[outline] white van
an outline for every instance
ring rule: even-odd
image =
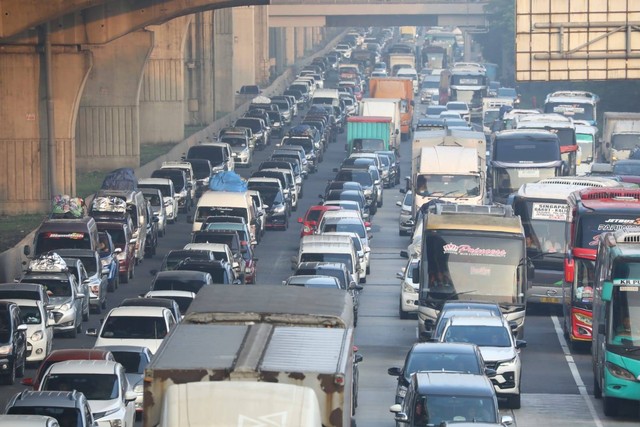
[[[256,234],[256,216],[255,205],[251,196],[248,192],[210,191],[203,193],[198,202],[194,216],[187,220],[193,224],[192,232],[199,231],[207,217],[212,216],[226,215],[243,217],[249,226],[255,240]]]
[[[184,420],[188,420],[193,425],[230,426],[241,425],[239,420],[244,420],[243,425],[277,425],[283,427],[322,427],[322,421],[317,396],[313,389],[305,386],[280,383],[241,381],[215,381],[211,382],[197,382],[169,385],[165,393],[159,427],[172,427],[184,425]],[[273,424],[269,421],[264,420],[273,420]]]
[[[346,235],[306,235],[301,238],[298,256],[291,257],[291,267],[294,271],[300,262],[337,262],[344,263],[352,273],[355,281],[359,283],[362,279],[366,280],[364,266],[361,265],[357,250],[350,236]]]

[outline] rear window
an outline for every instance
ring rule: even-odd
[[[57,249],[91,249],[91,241],[89,233],[77,232],[65,232],[49,231],[39,233],[37,237],[36,244],[35,255],[37,255]]]
[[[189,148],[187,155],[188,158],[200,158],[209,160],[211,164],[216,165],[224,162],[224,152],[222,147],[214,146],[194,146]]]

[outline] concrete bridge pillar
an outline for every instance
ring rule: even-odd
[[[286,65],[292,65],[295,61],[296,58],[295,53],[295,28],[291,27],[287,27],[284,29],[285,33],[285,51]]]
[[[236,106],[234,101],[237,90],[244,85],[251,85],[256,83],[256,66],[254,20],[254,12],[253,7],[236,7],[238,8],[219,9],[214,12],[215,16],[214,26],[215,30],[214,44],[215,82],[216,91],[215,96],[217,112],[232,112]],[[238,98],[238,102],[245,100]]]
[[[5,46],[0,55],[0,93],[2,97],[0,104],[0,213],[8,215],[49,212],[53,194],[49,194],[49,169],[47,121],[44,57],[34,47]],[[91,52],[71,49],[55,49],[52,56],[54,116],[54,125],[56,148],[56,192],[75,195],[76,174],[75,122],[81,95],[91,67]]]
[[[185,67],[184,76],[186,88],[185,92],[187,99],[186,108],[183,107],[184,123],[195,126],[206,126],[216,119],[214,98],[215,94],[214,61],[214,11],[198,12],[191,16],[190,24],[187,30],[184,51]]]
[[[269,40],[272,46],[272,56],[274,60],[275,64],[275,72],[278,74],[282,73],[287,67],[286,50],[286,36],[284,27],[277,27],[272,29],[271,33],[273,36],[273,40]]]
[[[314,46],[313,29],[312,27],[305,27],[305,38],[304,36],[305,44],[305,49],[304,47],[305,52],[309,52],[312,50]]]
[[[256,75],[255,80],[259,85],[269,81],[270,75],[269,46],[269,27],[268,6],[254,6],[254,32]]]
[[[304,57],[306,41],[305,40],[306,36],[306,32],[304,27],[294,27],[295,43],[295,58],[298,59]]]
[[[185,41],[192,15],[177,18],[160,25],[148,26],[147,30],[153,32],[154,45],[144,70],[140,95],[140,141],[144,143],[155,143],[178,142],[184,139],[184,98],[185,92],[184,59],[184,49]],[[194,67],[189,67],[195,73]]]
[[[92,45],[91,50],[94,60],[94,66],[89,76],[79,109],[76,131],[77,139],[76,151],[77,157],[77,169],[81,171],[106,170],[123,167],[138,168],[140,160],[140,128],[139,95],[143,72],[153,46],[153,33],[145,30],[128,34],[104,45]]]

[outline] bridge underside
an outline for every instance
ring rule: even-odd
[[[319,26],[332,27],[367,26],[393,26],[406,25],[427,26],[440,25],[475,26],[486,26],[484,4],[478,3],[461,3],[375,4],[345,4],[329,5],[311,4],[300,5],[292,4],[270,4],[269,9],[269,27],[276,27]]]

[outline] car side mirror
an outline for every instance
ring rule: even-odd
[[[129,390],[125,392],[124,400],[128,403],[129,402],[135,401],[137,397],[137,393],[131,390]]]
[[[78,299],[84,299],[86,295],[82,293],[78,293],[75,298]]]
[[[519,349],[526,348],[527,346],[527,342],[524,340],[516,340],[516,348]]]
[[[409,258],[408,251],[406,250],[401,250],[400,253],[400,257],[407,259]]]
[[[388,368],[388,374],[392,376],[396,376],[397,377],[401,375],[401,368],[397,367],[391,367],[393,368]]]
[[[97,337],[98,333],[96,328],[88,328],[86,332],[86,335],[91,336]]]
[[[402,207],[400,206],[402,206],[402,202],[400,201],[396,201],[396,206]]]
[[[27,325],[25,324],[22,324],[18,325],[16,329],[18,330],[16,331],[27,331]]]
[[[30,247],[31,246],[25,245],[23,249],[23,253],[25,256],[29,256],[31,252]]]
[[[505,426],[509,426],[513,424],[513,417],[509,415],[502,415],[501,418],[500,423]]]

